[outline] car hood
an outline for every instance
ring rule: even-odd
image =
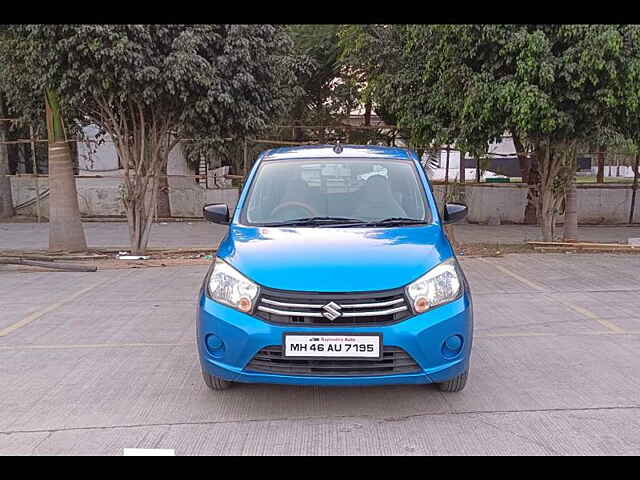
[[[413,281],[439,263],[453,255],[451,248],[439,225],[411,226],[384,228],[289,228],[231,226],[227,236],[220,246],[218,255],[250,279],[263,286],[276,289],[321,292],[352,292],[382,290],[401,287]]]

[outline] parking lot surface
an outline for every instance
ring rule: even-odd
[[[164,222],[152,224],[149,246],[153,248],[216,248],[227,233],[227,226],[201,221],[186,221],[184,222]],[[533,225],[503,225],[499,226],[457,223],[454,228],[456,240],[464,244],[480,243],[499,244],[519,244],[542,239],[540,227]],[[49,223],[0,223],[0,251],[23,250],[46,250],[48,246]],[[84,222],[83,226],[89,248],[114,248],[129,249],[129,238],[127,222]],[[640,226],[625,226],[603,225],[596,226],[580,225],[578,229],[579,241],[607,243],[627,243],[629,238],[640,238]]]
[[[358,388],[325,388],[238,384],[224,392],[212,393],[202,383],[195,344],[195,300],[206,266],[109,270],[87,273],[20,272],[0,269],[0,455],[122,455],[125,448],[175,449],[175,455],[429,455],[433,454],[564,455],[640,455],[640,255],[521,254],[495,258],[464,258],[460,261],[472,287],[475,315],[475,333],[469,381],[463,393],[443,394],[434,386],[397,386]]]

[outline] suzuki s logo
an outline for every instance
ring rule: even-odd
[[[328,319],[332,321],[341,316],[342,314],[340,311],[342,307],[334,302],[330,302],[321,308],[326,311],[321,313]]]

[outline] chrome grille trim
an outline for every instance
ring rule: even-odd
[[[257,310],[278,315],[282,315],[284,316],[288,315],[299,316],[318,317],[322,317],[322,313],[312,312],[299,312],[287,310],[285,311],[262,306],[257,306]]]
[[[401,321],[413,315],[410,304],[402,287],[396,289],[358,292],[312,292],[279,290],[261,286],[259,297],[254,308],[254,315],[268,322],[283,325],[312,326],[332,326],[330,327],[388,324]]]
[[[362,317],[375,316],[388,315],[408,310],[406,306],[396,308],[378,311],[348,312],[342,313],[341,317]],[[279,310],[267,307],[258,306],[257,310],[278,315],[309,316],[307,317],[322,317],[322,313],[312,312],[299,312],[287,310]]]
[[[370,303],[356,304],[341,304],[341,308],[365,308],[372,307],[376,308],[394,305],[395,304],[402,303],[405,301],[404,298],[400,298],[385,302]]]
[[[379,311],[374,311],[352,312],[342,313],[342,317],[361,317],[374,316],[389,315],[407,310],[407,306],[405,306]]]
[[[262,304],[263,303],[288,308],[322,308],[323,304],[308,304],[290,303],[280,302],[264,298],[260,300]]]
[[[393,305],[404,302],[403,297],[389,301],[383,302],[376,302],[356,304],[339,304],[343,308],[379,308]],[[260,300],[263,303],[288,308],[322,308],[324,304],[308,304],[292,303],[280,302],[264,298]]]

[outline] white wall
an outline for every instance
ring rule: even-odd
[[[604,177],[618,177],[618,167],[620,173],[619,177],[634,178],[634,174],[632,166],[625,166],[621,165],[620,167],[616,166],[605,165],[604,170]],[[597,175],[597,170],[598,170],[597,166],[592,166],[591,171],[592,175]]]
[[[205,196],[203,189],[197,183],[195,178],[189,178],[196,174],[188,165],[185,158],[180,143],[170,151],[167,167],[170,208],[173,216],[199,216]],[[87,179],[87,189],[79,182],[78,186],[81,212],[87,215],[120,215],[118,186],[120,182],[117,178]],[[104,135],[104,143],[100,144],[85,142],[78,142],[78,152],[80,175],[85,176],[97,175],[122,178],[124,174],[124,169],[118,169],[118,158],[116,149],[109,135]],[[88,126],[83,129],[89,139],[95,140],[98,129],[94,126]],[[93,191],[91,185],[98,189]],[[109,212],[99,214],[94,212]]]
[[[175,177],[170,179],[170,196],[172,215],[176,217],[200,217],[202,213],[202,207],[207,203],[227,202],[232,211],[235,207],[238,197],[238,188],[208,190],[195,183],[189,178]],[[124,216],[125,212],[121,199],[121,189],[122,181],[117,178],[80,178],[76,180],[80,212],[84,216]],[[16,206],[35,199],[35,185],[33,177],[24,176],[22,177],[11,177],[13,199]],[[31,205],[20,209],[17,213],[21,215],[37,216],[36,203]],[[43,217],[48,217],[48,198],[44,198],[41,202],[41,213]],[[41,194],[48,189],[48,179],[39,177],[39,190]]]
[[[523,184],[486,184],[465,186],[466,202],[469,208],[468,221],[475,223],[488,223],[490,218],[499,218],[502,223],[523,223],[526,204],[527,186]],[[623,224],[628,221],[632,192],[631,187],[605,186],[577,186],[578,220],[580,224]],[[231,212],[235,209],[239,194],[237,188],[207,190],[190,179],[177,177],[172,181],[171,202],[173,216],[200,217],[204,205],[210,203],[227,203]],[[121,180],[117,179],[101,178],[77,178],[77,187],[81,214],[87,216],[120,216],[125,214],[120,195]],[[35,198],[35,188],[33,176],[11,177],[14,204],[19,205]],[[17,213],[23,215],[37,215],[35,203],[28,207],[21,209]],[[434,190],[440,205],[444,194],[444,185],[434,185]],[[48,187],[47,179],[39,178],[40,192],[45,191]],[[42,201],[42,216],[47,216],[48,204],[46,199]],[[638,200],[636,218],[640,218],[640,196]],[[452,184],[449,188],[459,188],[459,185]]]
[[[110,136],[107,135],[103,137],[104,143],[100,144],[89,142],[78,142],[77,146],[78,150],[78,164],[81,175],[86,174],[94,174],[97,172],[117,171],[119,167],[118,162],[118,155]],[[99,129],[93,125],[82,128],[89,140],[97,140],[96,135]]]
[[[491,218],[499,218],[501,223],[523,223],[528,189],[525,184],[486,184],[486,185],[465,186],[465,202],[469,208],[467,220],[472,223],[488,223]],[[578,220],[579,224],[624,224],[628,222],[631,205],[632,189],[628,187],[604,186],[580,185],[577,189],[577,198]],[[434,190],[440,205],[444,194],[444,185],[435,185]],[[640,214],[640,203],[636,208],[636,219]]]
[[[78,164],[81,175],[94,175],[100,172],[109,172],[113,174],[119,169],[118,154],[110,135],[106,135],[102,137],[103,143],[99,144],[91,142],[78,142]],[[195,173],[188,165],[185,158],[180,143],[169,154],[169,158],[167,166],[168,175],[194,175]],[[87,126],[82,129],[89,140],[96,140],[98,129],[96,126]]]
[[[632,188],[618,188],[593,187],[589,188],[577,188],[578,222],[583,223],[597,224],[604,223],[609,224],[624,223],[628,223],[631,204],[632,192]],[[640,195],[636,202],[636,212],[640,212]],[[640,217],[640,213],[636,213],[636,218]]]
[[[489,143],[488,146],[488,154],[498,154],[501,156],[506,155],[515,156],[516,150],[511,136],[503,136],[501,142]],[[449,153],[449,165],[450,169],[460,169],[460,151],[454,150],[456,146],[451,144],[451,149]],[[447,152],[445,147],[439,151],[440,168],[446,168],[446,160]],[[468,152],[464,158],[473,158]]]

